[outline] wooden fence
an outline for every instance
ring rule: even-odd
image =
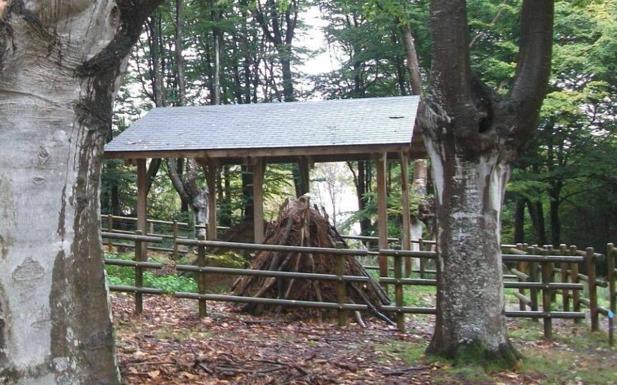
[[[387,256],[391,261],[393,276],[379,278],[380,284],[394,286],[394,305],[380,306],[379,311],[394,314],[399,330],[405,331],[404,314],[435,314],[436,308],[408,306],[404,303],[403,286],[437,286],[437,280],[432,278],[404,276],[403,258],[417,258],[425,262],[436,259],[438,254],[434,251],[407,251],[391,249],[372,250],[364,249],[340,249],[239,243],[199,240],[175,237],[173,252],[181,247],[194,248],[198,252],[197,265],[175,265],[175,271],[196,273],[198,293],[178,292],[168,293],[160,289],[143,287],[143,271],[149,269],[163,269],[165,264],[148,261],[146,250],[154,250],[147,244],[157,244],[164,240],[162,236],[108,232],[103,232],[103,238],[109,241],[120,240],[134,242],[135,260],[106,259],[106,265],[124,266],[136,269],[134,286],[111,285],[110,289],[114,291],[134,293],[137,313],[143,311],[143,294],[167,295],[198,300],[200,316],[207,315],[207,301],[274,304],[284,306],[307,307],[336,310],[338,314],[338,323],[342,326],[347,324],[349,311],[368,311],[368,305],[348,303],[346,282],[367,282],[367,276],[352,276],[344,274],[344,256]],[[510,273],[505,275],[504,289],[516,289],[515,294],[519,301],[519,310],[506,310],[505,316],[543,319],[545,338],[552,338],[552,319],[563,318],[578,321],[590,315],[592,331],[599,330],[599,315],[605,315],[609,322],[609,342],[613,343],[613,316],[615,312],[615,262],[617,250],[610,244],[607,252],[608,273],[605,281],[596,278],[597,261],[601,256],[589,248],[583,251],[563,246],[558,250],[521,245],[504,245],[504,270]],[[242,275],[254,275],[285,278],[337,281],[337,302],[322,302],[237,296],[207,293],[206,286],[209,274]],[[206,266],[207,248],[219,248],[254,251],[285,251],[303,254],[314,253],[331,256],[336,267],[336,274],[324,274],[243,269]],[[598,287],[608,287],[611,306],[605,308],[598,305]],[[556,302],[557,294],[561,294],[562,300],[561,306]],[[585,265],[586,275],[579,273]],[[528,266],[527,272],[523,272],[523,266]],[[587,297],[581,292],[585,289]],[[588,312],[581,311],[586,307]]]

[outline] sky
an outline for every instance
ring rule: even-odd
[[[321,14],[318,6],[312,6],[305,11],[301,16],[306,26],[306,30],[298,36],[298,45],[302,46],[314,51],[321,51],[302,64],[297,67],[300,71],[309,75],[315,75],[326,72],[330,72],[339,68],[340,64],[329,49],[326,37],[323,29],[328,23],[321,18]]]

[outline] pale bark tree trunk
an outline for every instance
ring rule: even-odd
[[[201,227],[196,231],[196,236],[205,238],[206,234],[205,226],[208,224],[208,189],[199,185],[198,181],[199,173],[199,166],[193,158],[186,161],[186,170],[181,176],[178,172],[177,159],[167,159],[167,167],[170,178],[175,189],[181,197],[182,201],[187,202],[193,214],[195,226],[196,225]]]
[[[422,101],[418,120],[431,160],[432,174],[436,192],[439,257],[437,262],[438,278],[437,313],[435,331],[428,352],[464,360],[496,361],[506,365],[514,365],[520,357],[507,338],[504,310],[502,266],[500,247],[500,212],[511,163],[534,133],[550,73],[554,5],[552,0],[524,0],[521,13],[521,33],[517,69],[509,94],[505,97],[499,96],[480,81],[470,68],[469,35],[465,0],[433,0],[430,7],[432,40],[431,94]]]
[[[92,384],[120,384],[114,357],[114,345],[108,299],[105,286],[99,223],[99,185],[102,147],[111,125],[111,109],[115,83],[121,71],[121,65],[140,33],[141,25],[159,1],[69,1],[39,2],[16,0],[2,3],[3,28],[0,32],[0,92],[2,96],[0,108],[0,241],[0,346],[0,382],[19,385]]]
[[[427,160],[419,159],[414,162],[414,177],[412,185],[412,191],[413,195],[422,199],[422,202],[419,204],[418,211],[413,214],[411,220],[410,235],[410,239],[417,242],[412,242],[412,250],[417,251],[421,250],[418,241],[423,238],[423,235],[425,226],[422,220],[421,216],[424,211],[422,206],[431,206],[426,202],[427,190],[427,180],[428,164]],[[416,259],[413,260],[417,264],[420,262]]]

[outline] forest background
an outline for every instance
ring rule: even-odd
[[[430,65],[428,1],[372,0],[303,1],[299,0],[168,0],[155,12],[130,57],[128,70],[117,98],[113,135],[117,134],[153,107],[192,105],[285,102],[315,99],[361,98],[412,94],[406,62],[405,37],[414,36],[423,76]],[[502,215],[502,241],[507,243],[574,244],[604,250],[606,243],[617,240],[617,83],[617,2],[613,0],[557,0],[556,5],[553,70],[537,136],[514,167]],[[469,0],[469,7],[473,70],[498,91],[504,90],[515,69],[519,31],[520,0]],[[311,189],[342,232],[354,231],[373,235],[376,212],[373,171],[370,161],[317,165],[311,173]],[[152,161],[148,168],[152,183],[148,216],[153,218],[191,220],[190,200],[178,194],[172,177],[190,175],[191,162],[180,159],[176,162]],[[213,187],[219,195],[219,216],[221,225],[233,225],[251,216],[250,176],[242,166],[223,166]],[[134,215],[136,191],[134,169],[120,161],[107,161],[103,170],[101,199],[103,213]],[[266,214],[274,215],[282,201],[300,188],[294,165],[268,165],[266,176]],[[392,162],[388,177],[390,236],[398,236],[400,225],[400,169]],[[205,189],[205,178],[200,176],[191,182]],[[420,200],[411,198],[416,207]]]

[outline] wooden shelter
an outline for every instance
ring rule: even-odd
[[[417,96],[394,97],[282,103],[155,108],[105,146],[105,158],[134,160],[137,164],[138,182],[138,229],[146,233],[146,169],[148,158],[195,158],[206,164],[213,174],[219,166],[227,164],[246,164],[253,174],[254,226],[255,243],[261,243],[264,237],[263,218],[263,185],[265,165],[269,163],[299,163],[304,179],[308,180],[308,165],[318,162],[373,160],[377,166],[379,248],[387,248],[387,193],[386,188],[387,160],[398,159],[402,166],[401,171],[406,175],[409,160],[426,157],[421,135],[413,132],[419,101]],[[409,187],[407,178],[402,178],[403,248],[410,249]],[[216,229],[216,188],[209,195],[209,215],[208,229]],[[380,260],[381,275],[386,275],[385,258]],[[207,231],[208,239],[215,239],[217,231]]]

